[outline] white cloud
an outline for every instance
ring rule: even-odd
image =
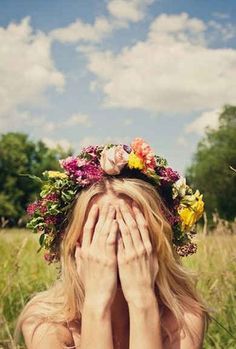
[[[113,26],[111,22],[107,18],[103,17],[97,17],[94,22],[94,24],[84,23],[82,20],[78,19],[74,22],[65,27],[55,29],[50,32],[49,35],[53,40],[59,41],[63,43],[75,43],[79,41],[86,41],[97,42],[101,41],[104,37],[112,32]]]
[[[195,133],[201,135],[203,135],[205,131],[206,127],[208,127],[208,126],[212,129],[217,129],[219,125],[219,116],[222,110],[220,108],[216,109],[204,112],[199,116],[192,122],[189,124],[185,126],[185,133]]]
[[[12,110],[10,114],[6,117],[0,117],[0,129],[2,133],[13,131],[17,131],[22,130],[25,132],[32,131],[40,129],[44,134],[44,132],[48,133],[51,132],[55,130],[55,123],[47,120],[44,116],[31,113],[29,110],[17,111],[19,110]]]
[[[50,87],[55,88],[58,92],[62,92],[65,83],[63,74],[57,70],[51,57],[51,43],[47,36],[41,32],[33,33],[30,23],[30,17],[25,17],[19,24],[15,23],[10,23],[6,28],[0,27],[0,74],[1,78],[0,95],[0,118],[8,118],[10,114],[16,112],[17,108],[41,103],[45,102],[44,95],[45,91]]]
[[[87,114],[77,113],[72,115],[66,120],[62,123],[62,127],[69,127],[79,125],[83,125],[89,127],[93,126],[92,125],[92,122]]]
[[[226,13],[218,12],[214,12],[213,11],[212,16],[218,19],[226,19],[230,18],[230,15]]]
[[[145,17],[147,7],[152,4],[154,0],[111,0],[107,2],[107,9],[110,16],[102,16],[96,17],[93,24],[87,23],[79,19],[78,19],[71,23],[67,26],[59,28],[54,29],[49,33],[49,37],[54,40],[64,43],[75,43],[83,41],[84,42],[99,43],[105,38],[112,34],[114,30],[117,30],[123,28],[127,28],[130,22],[137,22],[141,20]]]
[[[41,139],[47,146],[47,147],[51,148],[55,148],[59,145],[60,146],[66,151],[73,147],[73,143],[69,141],[66,139],[53,140],[53,139],[45,137],[42,137]]]
[[[110,0],[107,7],[111,15],[121,20],[135,22],[142,20],[145,15],[145,11],[147,6],[152,4],[154,0]]]
[[[151,23],[146,40],[140,41],[129,47],[124,47],[119,54],[115,54],[109,50],[103,51],[91,46],[78,46],[78,51],[83,52],[88,58],[88,69],[97,77],[91,85],[94,89],[100,88],[104,94],[103,106],[107,108],[120,107],[129,109],[134,108],[157,112],[187,113],[194,111],[217,108],[226,103],[235,103],[236,99],[236,50],[229,48],[209,48],[206,33],[208,25],[198,18],[191,18],[185,13],[178,15],[169,15],[163,14],[159,16]]]
[[[214,29],[215,31],[213,35],[213,41],[215,38],[217,31],[219,36],[223,41],[227,41],[233,38],[235,38],[236,34],[236,27],[230,23],[226,23],[222,24],[216,21],[212,20],[208,22],[208,26]]]

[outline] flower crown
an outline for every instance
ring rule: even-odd
[[[195,253],[197,249],[197,244],[192,242],[193,233],[195,234],[196,223],[203,214],[204,207],[204,203],[198,189],[194,193],[190,186],[187,185],[185,178],[181,177],[178,172],[169,167],[166,160],[154,154],[150,146],[141,138],[136,137],[132,142],[130,146],[123,144],[111,144],[83,147],[81,153],[77,156],[70,156],[64,159],[59,160],[60,167],[65,171],[43,171],[43,179],[26,173],[28,177],[40,182],[42,186],[39,199],[28,205],[26,211],[32,217],[26,226],[35,232],[39,232],[40,236],[39,240],[40,246],[39,251],[43,248],[47,251],[44,256],[49,263],[59,261],[60,257],[60,242],[62,241],[66,227],[69,221],[69,216],[76,197],[81,190],[100,180],[105,176],[128,177],[136,177],[147,181],[153,185],[161,196],[163,202],[168,209],[168,211],[163,208],[163,213],[173,229],[173,238],[172,242],[177,252],[181,256],[186,256]]]

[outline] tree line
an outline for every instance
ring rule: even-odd
[[[0,226],[25,226],[27,219],[26,207],[28,203],[35,200],[40,189],[40,184],[25,177],[18,175],[22,173],[28,173],[37,176],[42,177],[42,172],[49,169],[60,170],[58,159],[72,155],[73,149],[71,148],[65,152],[59,145],[54,148],[47,147],[45,143],[41,141],[31,141],[26,133],[11,132],[1,135],[0,140],[0,222]]]
[[[74,150],[71,148],[66,151],[59,145],[54,148],[50,148],[42,141],[31,141],[26,133],[10,132],[0,136],[0,226],[25,226],[28,218],[26,212],[26,208],[28,204],[36,199],[39,191],[40,184],[18,174],[23,173],[29,173],[33,175],[41,177],[43,171],[50,169],[53,170],[61,170],[59,164],[58,160],[74,154]],[[236,207],[236,106],[225,105],[222,112],[219,116],[219,127],[216,129],[206,128],[204,136],[199,142],[191,164],[186,171],[187,182],[202,192],[204,196],[205,205],[207,216],[210,218],[213,212],[217,212],[224,219],[231,221],[235,219]]]

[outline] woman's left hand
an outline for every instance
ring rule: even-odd
[[[121,236],[118,240],[118,245],[117,256],[119,273],[123,294],[128,304],[134,304],[140,306],[145,306],[150,300],[150,296],[155,295],[154,291],[155,281],[159,268],[157,256],[154,252],[150,241],[148,227],[147,223],[141,211],[134,201],[132,205],[133,215],[131,213],[131,207],[123,200],[119,200],[120,204],[117,208],[116,218],[120,228]]]

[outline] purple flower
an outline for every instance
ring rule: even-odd
[[[173,170],[172,168],[168,167],[166,168],[161,168],[159,172],[159,175],[162,177],[161,180],[163,184],[172,183],[176,182],[180,177],[179,173],[178,172]]]
[[[66,171],[68,175],[75,173],[78,168],[78,158],[74,156],[70,156],[65,159],[63,159],[59,160],[60,166]]]
[[[83,167],[81,170],[77,171],[77,175],[76,182],[83,186],[89,185],[100,180],[103,176],[104,173],[103,172],[101,168],[92,162],[90,162],[83,166]]]
[[[172,226],[180,222],[180,217],[176,215],[169,210],[161,208],[161,211],[164,216],[167,220],[171,226]]]
[[[96,158],[97,157],[97,153],[98,145],[94,146],[92,146],[84,147],[82,149],[82,153],[86,153],[90,154],[93,158]]]
[[[129,145],[125,145],[124,143],[123,147],[124,149],[127,153],[131,153],[132,149]]]

